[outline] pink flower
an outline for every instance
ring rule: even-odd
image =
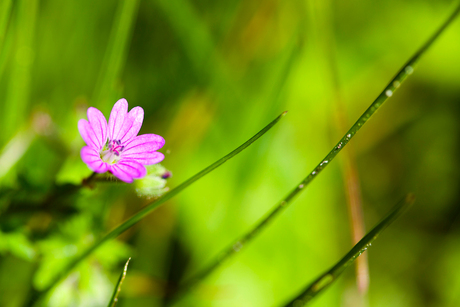
[[[108,171],[121,180],[130,183],[135,179],[141,178],[146,175],[146,169],[143,165],[149,165],[161,162],[164,158],[163,154],[156,151],[164,145],[165,141],[161,136],[153,134],[146,134],[137,136],[143,122],[144,112],[141,107],[135,107],[128,112],[128,104],[126,99],[120,99],[115,104],[111,112],[108,124],[105,117],[97,108],[90,107],[87,112],[88,121],[82,118],[78,123],[78,128],[81,135],[87,146],[83,147],[81,151],[81,157],[91,170],[98,173],[102,173]]]

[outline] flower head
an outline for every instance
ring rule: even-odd
[[[144,114],[142,107],[135,107],[128,112],[128,104],[126,99],[120,99],[115,104],[111,112],[108,124],[103,114],[96,108],[90,107],[87,112],[88,121],[82,118],[78,123],[78,128],[81,135],[87,146],[83,147],[81,151],[81,157],[91,170],[98,173],[102,173],[108,171],[121,180],[130,183],[135,179],[141,178],[146,175],[146,169],[144,165],[150,165],[158,163],[164,159],[164,155],[156,150],[160,149],[165,143],[164,139],[160,135],[151,134],[137,135],[142,125]]]

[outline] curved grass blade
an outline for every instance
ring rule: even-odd
[[[121,290],[121,286],[126,276],[127,270],[128,265],[131,259],[131,256],[127,261],[121,274],[120,275],[112,296],[110,301],[109,302],[108,307],[115,307],[118,301],[118,295]]]
[[[167,193],[153,201],[130,218],[100,239],[80,255],[68,264],[66,268],[62,270],[60,274],[53,279],[49,286],[42,290],[31,295],[31,302],[35,302],[45,294],[67,275],[83,260],[87,257],[104,243],[109,240],[115,238],[138,222],[148,214],[150,213],[159,206],[179,193],[195,182],[238,154],[249,146],[273,127],[288,111],[285,111],[247,141],[225,156],[204,169]]]
[[[428,40],[407,62],[397,73],[380,94],[326,156],[289,194],[282,200],[275,205],[270,212],[249,231],[220,253],[213,262],[184,282],[175,295],[179,296],[208,276],[224,262],[237,253],[252,239],[272,221],[277,215],[281,213],[302,190],[326,167],[347,144],[368,120],[381,106],[400,86],[407,77],[413,73],[414,67],[421,57],[447,27],[458,15],[460,11],[460,3],[449,17],[441,26]]]
[[[415,200],[414,194],[408,194],[405,198],[400,201],[383,220],[362,238],[341,260],[328,271],[320,276],[295,298],[284,306],[293,306],[297,307],[302,306],[310,301],[314,297],[335,281],[339,275],[361,255],[371,244],[385,228],[386,228],[407,210],[412,205]]]

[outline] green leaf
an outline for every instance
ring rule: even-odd
[[[132,258],[129,258],[126,263],[122,272],[115,287],[113,294],[110,301],[109,302],[108,307],[115,307],[118,301],[118,295],[121,290],[121,286],[126,276],[127,270],[128,265],[131,259]]]
[[[370,247],[372,242],[378,237],[380,233],[400,216],[412,205],[415,200],[414,194],[408,194],[405,198],[400,201],[383,220],[362,238],[340,261],[329,270],[317,278],[317,279],[307,286],[305,290],[303,291],[287,304],[284,306],[302,306],[308,302],[334,282],[341,273],[349,266],[365,251]]]

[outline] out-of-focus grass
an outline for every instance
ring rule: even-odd
[[[49,306],[59,306],[67,296],[75,305],[88,306],[106,304],[126,257],[132,255],[133,261],[119,297],[119,306],[160,306],[166,282],[190,273],[209,261],[213,255],[252,226],[276,199],[280,199],[335,143],[332,90],[323,38],[322,18],[328,21],[336,40],[338,77],[350,122],[358,117],[397,70],[447,16],[451,1],[389,1],[380,3],[358,0],[330,3],[331,17],[325,18],[327,6],[319,1],[139,1],[126,41],[125,58],[109,77],[115,89],[106,102],[98,101],[100,75],[107,73],[104,58],[112,51],[111,34],[124,2],[112,1],[12,1],[10,13],[1,11],[7,18],[0,54],[0,151],[20,131],[31,129],[38,136],[15,166],[0,181],[0,231],[11,240],[20,235],[29,242],[7,249],[0,242],[0,306],[19,306],[33,284],[39,288],[48,271],[58,271],[63,263],[91,244],[94,239],[137,211],[144,204],[129,187],[101,184],[96,191],[85,191],[71,200],[45,210],[33,208],[44,197],[58,175],[59,184],[75,183],[91,173],[78,157],[83,142],[75,127],[89,105],[97,106],[108,116],[115,93],[128,99],[130,106],[141,105],[147,113],[141,133],[158,133],[166,138],[164,166],[174,172],[168,186],[174,187],[217,158],[230,144],[237,144],[244,135],[259,128],[287,108],[289,115],[276,131],[197,184],[147,218],[86,262],[55,291]],[[459,252],[453,247],[460,237],[458,202],[459,167],[457,158],[460,66],[459,26],[456,22],[434,46],[414,75],[366,125],[354,142],[362,188],[366,223],[372,225],[388,210],[388,206],[408,190],[417,195],[417,206],[385,233],[369,253],[371,281],[370,306],[457,306],[459,264],[454,261]],[[351,246],[339,164],[330,167],[254,244],[180,302],[182,306],[272,306],[322,272]],[[315,306],[355,306],[354,276],[351,272],[315,301]],[[28,207],[20,214],[11,209],[12,204]],[[22,257],[31,245],[36,257]]]

